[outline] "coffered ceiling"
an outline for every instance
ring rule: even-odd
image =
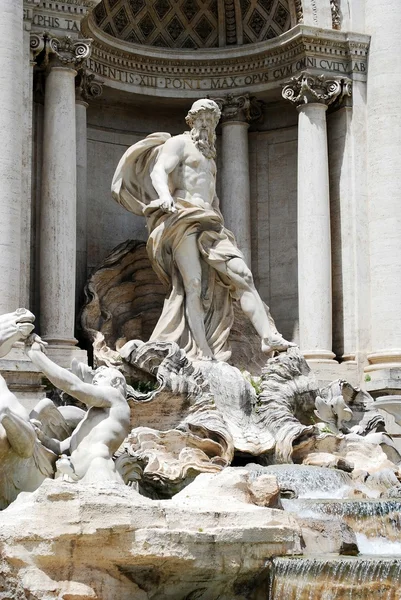
[[[102,0],[94,10],[94,16],[97,26],[106,33],[112,36],[131,43],[162,48],[204,49],[256,43],[276,37],[288,30],[295,24],[291,16],[289,0]]]

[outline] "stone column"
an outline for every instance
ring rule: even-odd
[[[1,280],[0,314],[13,311],[19,306],[20,280],[21,197],[22,189],[22,162],[23,88],[22,82],[23,74],[23,0],[3,0],[1,9],[0,30],[0,128],[1,132],[0,165],[0,273]]]
[[[40,228],[40,287],[41,333],[44,339],[52,346],[62,348],[76,345],[74,336],[75,314],[76,228],[76,162],[77,150],[76,143],[75,82],[76,70],[89,55],[90,47],[88,40],[76,40],[66,37],[47,39],[46,44],[49,60],[45,92],[41,219]]]
[[[102,86],[100,82],[95,80],[95,75],[87,73],[86,68],[84,67],[79,70],[76,80],[76,142],[77,152],[76,157],[77,179],[77,224],[76,231],[77,239],[76,284],[77,288],[76,299],[76,310],[78,311],[82,305],[84,297],[83,291],[87,278],[87,110],[90,100],[100,96],[102,93]]]
[[[317,77],[304,73],[300,76],[292,79],[290,83],[283,88],[283,97],[295,103],[299,112],[298,135],[298,281],[300,348],[306,359],[321,362],[331,361],[335,356],[332,351],[332,306],[330,211],[326,113],[328,106],[338,98],[342,91],[342,80],[327,80],[323,76]]]
[[[222,111],[222,155],[221,208],[226,227],[234,233],[238,246],[243,253],[247,264],[251,266],[251,219],[250,196],[249,159],[248,150],[248,133],[249,123],[252,119],[251,106],[257,111],[257,118],[261,116],[261,110],[256,100],[248,95],[240,96],[234,96],[230,94],[225,98],[216,99]]]
[[[400,96],[401,75],[399,61],[401,50],[400,28],[401,24],[401,3],[397,0],[366,0],[366,32],[372,36],[369,52],[369,72],[367,84],[367,121],[368,143],[367,173],[368,187],[371,294],[371,340],[368,370],[370,383],[368,389],[379,392],[398,393],[401,388],[401,152],[401,129]]]

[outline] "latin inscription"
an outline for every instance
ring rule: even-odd
[[[243,87],[249,87],[275,80],[285,79],[294,75],[307,68],[316,68],[333,73],[344,74],[355,72],[365,73],[366,69],[365,62],[342,62],[329,59],[320,59],[308,57],[288,65],[281,66],[261,73],[245,75],[222,77],[196,78],[164,77],[140,74],[132,71],[116,68],[100,63],[93,59],[88,59],[88,65],[90,70],[102,77],[123,83],[144,87],[148,87],[160,89],[185,90],[222,90]]]
[[[52,29],[60,29],[73,32],[78,32],[80,31],[78,22],[75,20],[62,17],[58,17],[41,14],[34,14],[32,21],[33,25],[40,27]]]

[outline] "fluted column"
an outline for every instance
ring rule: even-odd
[[[238,246],[243,253],[247,264],[251,266],[251,220],[249,163],[248,144],[248,133],[249,123],[252,119],[251,104],[258,110],[257,101],[248,95],[238,96],[228,95],[227,97],[216,99],[222,111],[222,118],[221,123],[222,131],[221,208],[226,227],[234,233]],[[258,118],[261,113],[259,106]]]
[[[23,59],[23,0],[3,0],[1,6],[0,33],[0,189],[0,279],[1,283],[0,304],[0,314],[13,311],[19,306],[21,223],[22,163],[23,98],[22,93]]]
[[[43,165],[42,174],[42,194],[40,236],[40,283],[41,333],[44,339],[54,346],[71,346],[77,344],[74,336],[75,314],[76,231],[76,133],[75,82],[76,70],[89,54],[90,48],[88,40],[76,40],[67,37],[59,39],[53,38],[47,40],[47,46],[49,61],[45,92]]]
[[[95,75],[87,73],[86,67],[79,69],[76,81],[76,144],[77,150],[76,157],[77,179],[77,208],[76,233],[77,237],[76,274],[76,284],[77,288],[76,299],[76,309],[79,310],[82,304],[84,295],[83,292],[87,277],[87,109],[89,105],[89,101],[102,95],[102,84],[95,79]]]
[[[369,72],[367,84],[367,113],[368,153],[367,162],[371,293],[371,342],[368,367],[371,390],[395,391],[401,388],[401,179],[401,128],[400,97],[401,75],[399,60],[401,52],[401,3],[397,0],[366,0],[366,32],[372,35],[369,53]]]
[[[329,105],[337,99],[342,92],[342,80],[327,80],[322,76],[316,77],[305,74],[292,79],[283,89],[283,97],[295,103],[299,112],[298,131],[298,283],[300,347],[307,360],[323,361],[332,360],[335,356],[332,351],[332,303],[330,213],[326,112]]]

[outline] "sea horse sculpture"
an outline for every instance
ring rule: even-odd
[[[46,477],[53,477],[56,456],[42,445],[38,439],[34,426],[30,421],[29,414],[16,397],[8,388],[5,379],[0,374],[0,508],[4,508],[14,500],[20,491],[34,491]],[[5,314],[0,316],[0,358],[8,354],[14,342],[26,340],[34,328],[34,315],[26,309],[20,308],[14,312]]]

